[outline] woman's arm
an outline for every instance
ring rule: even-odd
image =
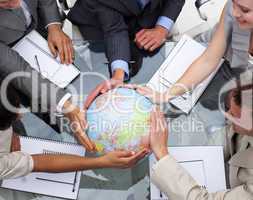
[[[151,181],[163,192],[171,199],[176,200],[239,200],[247,200],[252,199],[253,193],[253,184],[249,182],[242,185],[231,190],[227,190],[221,191],[214,193],[209,193],[205,188],[200,186],[186,170],[169,154],[167,145],[168,143],[168,129],[167,124],[163,115],[159,110],[152,113],[151,122],[151,131],[150,136],[151,140],[150,142],[151,148],[156,157],[158,161],[156,165],[153,168],[153,172],[151,176]]]
[[[175,86],[168,90],[167,93],[168,98],[175,96],[181,95],[186,92],[185,89],[191,90],[197,85],[205,79],[213,72],[214,72],[225,53],[227,46],[227,42],[225,31],[225,9],[223,9],[222,15],[216,31],[208,47],[204,53],[195,61],[192,64],[189,68],[175,85]]]
[[[225,53],[227,46],[227,42],[225,30],[225,13],[226,7],[225,7],[216,30],[210,43],[208,47],[202,55],[194,62],[191,65],[181,78],[177,82],[177,83],[164,93],[159,93],[154,91],[148,87],[136,86],[138,85],[127,86],[125,87],[130,87],[136,89],[141,94],[151,99],[155,103],[161,103],[170,101],[174,97],[182,95],[186,92],[191,90],[195,87],[213,72],[214,72]]]
[[[50,172],[54,173],[65,172],[78,171],[91,169],[106,168],[128,168],[133,166],[148,153],[144,150],[138,153],[134,154],[132,152],[124,151],[117,151],[109,153],[105,156],[94,158],[90,158],[71,155],[32,155],[33,161],[33,172]]]

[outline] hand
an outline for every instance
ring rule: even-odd
[[[151,113],[151,117],[150,124],[151,122],[150,135],[150,144],[151,148],[157,159],[158,160],[168,155],[168,128],[167,123],[165,119],[164,114],[157,108]]]
[[[96,147],[95,145],[89,138],[86,134],[85,131],[86,130],[88,126],[85,119],[85,111],[82,112],[79,108],[73,105],[68,101],[64,104],[64,115],[68,118],[70,122],[69,124],[75,136],[80,143],[81,144],[89,151],[96,151]]]
[[[11,147],[11,152],[14,152],[22,150],[21,149],[20,139],[18,135],[15,133],[14,132],[12,136]]]
[[[141,151],[137,153],[136,153],[129,151],[117,151],[111,152],[101,157],[101,165],[106,168],[118,168],[123,169],[133,167],[137,162],[143,158],[148,154],[148,150],[145,149]]]
[[[123,81],[114,79],[110,79],[110,80],[105,81],[97,86],[89,95],[87,98],[87,99],[84,105],[84,109],[90,108],[89,107],[95,99],[95,98],[101,94],[103,94],[109,91],[110,90],[111,90],[122,85],[123,85]]]
[[[161,93],[157,92],[150,88],[145,86],[142,86],[134,84],[125,84],[121,86],[126,88],[133,89],[134,89],[140,94],[148,98],[155,104],[168,103],[171,98],[171,96],[166,93]]]
[[[155,28],[151,29],[143,29],[136,34],[135,41],[137,45],[140,49],[144,49],[151,52],[157,49],[158,48],[165,42],[168,35],[168,30],[165,28],[161,26],[157,25]]]
[[[21,0],[7,0],[3,1],[0,1],[0,8],[7,9],[12,9],[19,8],[21,3]]]
[[[56,56],[59,55],[61,62],[61,63],[65,64],[69,64],[73,63],[74,53],[74,51],[71,39],[62,31],[61,26],[57,24],[53,24],[48,27],[48,45],[50,50],[54,57],[58,57]]]

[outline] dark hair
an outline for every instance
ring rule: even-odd
[[[6,98],[11,106],[18,108],[20,107],[20,101],[19,96],[14,88],[9,84],[7,88],[7,90],[5,94],[2,94],[3,91],[0,91],[1,92],[0,103],[0,130],[5,130],[11,127],[12,123],[17,119],[18,115],[18,114],[11,111],[6,108],[3,101],[2,96],[2,95],[6,95]],[[0,79],[0,87],[2,86],[2,82]]]
[[[243,92],[248,91],[252,90],[251,91],[251,94],[253,94],[253,84],[249,84],[241,86],[240,84],[237,84],[237,88],[236,88],[230,90],[226,93],[225,102],[225,109],[227,112],[230,108],[230,102],[232,97],[236,105],[240,106],[241,108],[243,101],[242,103],[242,98]],[[249,100],[249,101],[253,101],[251,96]],[[250,108],[252,111],[252,116],[253,114],[253,109],[252,107]]]

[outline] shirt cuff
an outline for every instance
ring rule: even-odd
[[[59,102],[56,108],[57,113],[63,113],[63,107],[66,101],[70,99],[72,96],[70,93],[67,93],[67,94],[63,96],[61,100]]]
[[[61,23],[59,22],[53,22],[48,24],[44,27],[47,29],[50,25],[61,25]]]
[[[125,73],[125,75],[124,80],[128,80],[129,78],[129,65],[126,61],[118,59],[118,60],[113,61],[111,64],[111,70],[113,74],[115,70],[118,69],[122,69]]]
[[[168,155],[159,160],[153,167],[152,165],[152,170],[154,171],[158,170],[156,169],[160,167],[158,166],[164,165],[162,164],[168,162],[168,160],[172,160],[171,159],[175,161],[173,157],[169,154]]]
[[[155,24],[158,25],[159,25],[165,28],[170,32],[174,24],[174,21],[169,18],[165,16],[160,16],[158,19],[157,23]]]

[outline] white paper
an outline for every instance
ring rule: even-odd
[[[73,172],[69,173],[32,173],[24,177],[13,179],[3,180],[2,187],[10,189],[18,190],[22,191],[35,193],[52,196],[71,199],[77,199],[79,188],[81,176],[81,172]],[[44,152],[59,153],[57,152],[68,154],[83,156],[85,155],[85,149],[81,146],[73,144],[62,143],[58,142],[44,140],[25,137],[21,137],[21,150],[30,154],[41,154]]]
[[[167,90],[180,79],[193,62],[204,52],[206,48],[202,45],[186,35],[185,34],[163,63],[159,69],[150,80],[147,85],[148,86],[159,92],[164,92]],[[212,73],[209,77],[197,86],[190,94],[186,94],[172,100],[171,103],[186,113],[189,113],[192,109],[216,73],[218,71],[219,67],[218,67],[216,71]],[[219,66],[223,63],[223,60],[222,60]]]
[[[46,78],[59,87],[64,88],[72,82],[81,72],[73,65],[67,65],[59,63],[59,58],[55,59],[52,55],[48,47],[47,41],[36,31],[33,31],[27,35],[12,48],[16,51],[30,64],[32,68],[39,72],[42,76]],[[39,68],[35,58],[37,55],[38,62],[40,67]]]
[[[177,159],[178,163],[196,180],[199,185],[206,188],[210,192],[215,192],[227,189],[226,188],[225,173],[224,163],[223,148],[222,146],[199,146],[197,147],[170,147],[169,150],[170,154]],[[166,199],[173,200],[168,197],[164,194],[152,183],[150,184],[151,199],[161,200],[161,199],[165,200]],[[150,175],[153,171],[152,168],[157,162],[153,154],[150,158]]]

